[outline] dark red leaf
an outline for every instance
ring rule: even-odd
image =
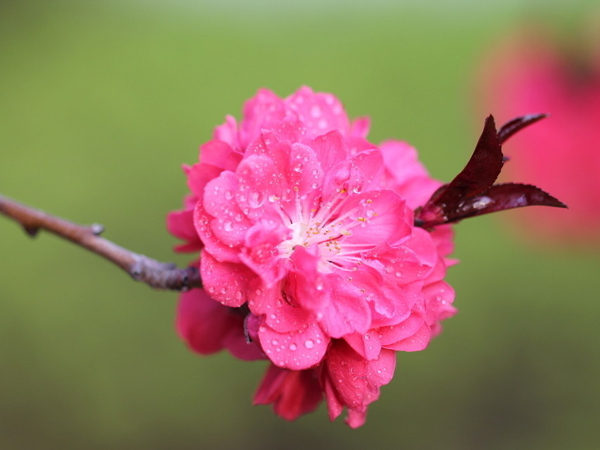
[[[497,133],[494,120],[491,115],[486,119],[484,128],[473,154],[465,167],[451,182],[440,187],[431,197],[426,204],[415,211],[415,225],[430,228],[441,224],[459,221],[465,218],[519,207],[537,205],[560,207],[566,207],[564,204],[535,186],[520,184],[508,184],[494,185],[506,159],[502,153],[501,144],[520,130],[546,117],[543,113],[516,118],[506,124]]]
[[[567,208],[565,204],[535,186],[531,185],[514,183],[507,183],[494,185],[482,195],[468,199],[461,203],[458,208],[447,217],[447,223],[461,220],[470,217],[522,207],[537,205]]]
[[[441,186],[421,209],[417,211],[417,219],[425,222],[432,226],[446,222],[449,213],[456,210],[463,199],[476,196],[480,194],[492,186],[500,173],[503,163],[503,157],[495,125],[494,118],[490,115],[485,122],[484,129],[479,139],[473,154],[464,169],[455,177],[451,183]]]

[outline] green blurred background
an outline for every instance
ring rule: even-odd
[[[350,431],[341,420],[330,424],[324,408],[291,424],[276,417],[269,407],[251,407],[251,398],[264,369],[264,363],[242,363],[225,354],[203,358],[188,351],[173,332],[176,293],[157,292],[135,282],[104,260],[46,234],[29,240],[16,225],[0,217],[0,449],[295,449],[545,449],[600,449],[599,246],[582,254],[565,246],[525,246],[493,216],[466,221],[457,227],[456,253],[461,262],[449,272],[460,314],[446,323],[444,334],[423,353],[400,354],[395,378],[371,408],[366,426]],[[472,149],[482,122],[474,113],[473,72],[489,45],[533,17],[570,34],[596,1],[562,3],[510,1],[485,4],[481,2],[306,1],[302,3],[230,0],[215,4],[203,1],[5,1],[0,2],[0,193],[81,223],[100,222],[106,226],[106,238],[162,260],[186,264],[188,257],[172,254],[173,238],[164,230],[165,213],[179,207],[186,188],[179,164],[195,162],[199,144],[209,139],[213,128],[228,112],[239,117],[242,103],[264,85],[284,97],[303,84],[339,95],[351,116],[371,115],[373,142],[394,136],[415,144],[434,177],[448,181],[463,166]]]

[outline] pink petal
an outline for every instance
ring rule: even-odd
[[[339,399],[337,391],[332,382],[329,376],[321,376],[321,383],[324,387],[325,396],[328,410],[328,414],[331,421],[335,420],[343,411],[344,406]],[[326,374],[326,371],[321,372]]]
[[[204,194],[204,189],[207,183],[213,179],[219,176],[222,170],[218,167],[206,164],[194,164],[188,171],[188,186],[193,193],[198,199],[202,199]]]
[[[389,350],[382,350],[378,360],[366,361],[343,341],[335,341],[329,351],[326,361],[326,365],[330,380],[337,393],[340,402],[351,409],[361,411],[370,403],[378,398],[380,385],[387,384],[392,378],[395,366],[395,353]]]
[[[290,237],[291,231],[282,225],[271,221],[260,221],[252,226],[245,235],[245,239],[243,251],[240,255],[241,260],[257,274],[260,276],[267,288],[273,287],[276,283],[282,279],[285,274],[284,260],[280,258],[279,244]]]
[[[310,145],[315,152],[323,168],[327,171],[346,159],[347,153],[347,147],[342,136],[338,130],[333,130],[333,131],[315,138]]]
[[[386,169],[385,183],[383,187],[392,190],[405,199],[411,209],[424,205],[433,193],[441,184],[441,183],[431,178],[422,164],[418,161],[416,150],[406,142],[400,141],[386,141],[380,144],[380,147]]]
[[[431,331],[430,326],[424,322],[415,334],[403,340],[397,342],[393,344],[387,345],[385,347],[392,350],[399,351],[408,351],[406,352],[420,351],[426,348],[430,342],[431,336]]]
[[[244,304],[247,300],[248,285],[257,276],[244,265],[228,262],[220,262],[213,257],[209,252],[203,250],[201,258],[201,274],[204,287],[212,298],[227,306],[234,307],[238,307]]]
[[[259,337],[262,348],[274,364],[280,367],[295,370],[307,369],[321,362],[326,352],[330,339],[321,329],[316,322],[307,322],[304,327],[296,331],[285,333],[279,333],[266,326],[259,327]]]
[[[317,269],[321,259],[319,252],[318,246],[314,245],[308,248],[300,246],[294,250],[290,258],[291,264],[291,269],[286,279],[285,290],[286,294],[291,298],[296,305],[316,313],[322,312],[329,302],[329,298],[330,292],[325,287],[327,283],[327,276]]]
[[[363,192],[380,186],[374,181],[379,179],[380,175],[383,171],[382,158],[381,152],[377,149],[373,149],[360,152],[352,160],[353,165],[361,172],[363,180],[360,188]]]
[[[296,92],[284,100],[286,104],[292,111],[295,111],[301,121],[305,124],[309,136],[314,137],[321,135],[333,130],[338,130],[344,135],[348,135],[349,131],[349,121],[342,105],[336,97],[331,94],[325,93],[315,93],[309,88],[304,86]]]
[[[302,327],[309,319],[310,315],[309,311],[294,304],[288,299],[282,297],[283,288],[278,284],[269,289],[262,285],[262,281],[258,278],[250,284],[248,292],[248,305],[253,314],[264,316],[264,323],[275,331],[283,333],[294,331]]]
[[[204,190],[203,202],[204,210],[214,218],[210,222],[210,228],[222,245],[228,246],[231,248],[237,247],[244,243],[246,234],[252,223],[243,213],[239,206],[233,200],[238,191],[238,183],[234,173],[227,171],[223,171],[220,176],[210,181],[206,186]]]
[[[344,336],[344,339],[359,355],[368,360],[373,360],[379,357],[382,345],[377,330],[372,332],[368,332],[364,334],[358,333],[354,333]]]
[[[212,140],[202,145],[200,149],[200,163],[214,166],[224,170],[234,171],[242,158],[241,154],[234,151],[230,145],[225,142],[218,140]]]
[[[292,188],[288,183],[286,176],[271,157],[264,155],[252,155],[245,158],[239,165],[236,173],[239,184],[239,188],[235,198],[237,203],[246,215],[254,221],[265,219],[281,222],[281,203],[289,198]]]
[[[301,307],[314,312],[323,328],[331,337],[338,338],[356,331],[363,333],[368,329],[371,323],[371,311],[364,295],[360,288],[349,283],[340,275],[333,273],[325,275],[318,270],[319,256],[315,254],[316,245],[308,249],[300,247],[294,251],[291,258],[294,269],[288,277],[289,292]]]
[[[331,275],[328,277],[328,289],[330,293],[330,301],[321,311],[322,316],[319,320],[324,330],[333,338],[340,338],[344,336],[355,332],[364,333],[368,330],[371,324],[371,310],[363,294],[354,287],[345,282],[338,277]]]
[[[432,333],[434,337],[441,332],[441,327],[440,322],[455,315],[458,310],[452,304],[455,296],[454,289],[444,281],[439,281],[428,285],[424,288],[423,293],[426,299],[426,319],[431,328]]]
[[[216,140],[222,141],[230,145],[234,149],[239,149],[240,145],[238,135],[236,119],[232,115],[227,115],[225,123],[216,127],[213,134],[213,138]]]
[[[194,224],[196,228],[196,231],[205,247],[210,253],[214,257],[219,261],[240,262],[239,253],[239,249],[228,247],[230,246],[224,244],[212,231],[211,224],[213,218],[205,212],[201,202],[198,202],[194,211]]]
[[[419,311],[413,311],[413,313],[406,319],[394,325],[378,328],[377,331],[381,337],[381,345],[386,348],[391,348],[395,349],[395,344],[415,335],[421,328],[425,322],[425,318],[423,313]]]
[[[173,235],[187,242],[186,244],[177,246],[174,250],[182,252],[189,252],[198,251],[203,247],[194,225],[193,216],[193,210],[171,211],[167,216],[167,230]]]
[[[405,285],[417,281],[421,281],[427,279],[432,273],[438,262],[438,254],[433,242],[430,237],[428,232],[419,228],[415,228],[411,237],[401,245],[396,247],[392,247],[385,243],[380,245],[370,253],[374,256],[369,256],[383,265],[383,272],[392,282]]]
[[[308,199],[304,203],[307,212],[310,208],[307,206],[311,204],[312,196],[319,194],[323,180],[323,171],[314,150],[307,146],[302,144],[292,144],[290,155],[290,163],[288,175],[289,182],[298,196],[309,195]]]
[[[254,97],[247,102],[244,107],[244,118],[240,128],[240,141],[243,148],[258,137],[263,129],[268,129],[277,124],[284,118],[286,114],[284,102],[276,95],[272,92],[266,89],[260,89]]]
[[[349,196],[344,202],[340,211],[340,215],[343,219],[345,228],[350,231],[351,235],[345,238],[344,243],[357,244],[369,244],[375,246],[384,242],[392,244],[408,237],[411,231],[411,225],[406,221],[407,215],[404,201],[391,191],[373,191]]]
[[[366,408],[362,408],[358,409],[350,409],[348,412],[348,416],[345,422],[351,428],[355,429],[365,424],[366,420],[366,415],[367,411]]]
[[[260,359],[264,357],[257,345],[246,342],[243,330],[243,317],[212,299],[202,289],[194,289],[181,294],[177,312],[176,326],[179,336],[195,351],[202,354],[211,354],[227,348],[238,358],[246,360]]]
[[[295,420],[301,415],[311,412],[316,409],[323,397],[323,396],[315,370],[292,371],[280,368],[274,365],[270,365],[255,395],[254,400],[254,405],[273,403],[273,410],[280,416],[287,420]]]
[[[366,138],[370,130],[370,126],[371,122],[370,118],[366,116],[360,117],[354,120],[351,127],[351,135],[355,137]]]

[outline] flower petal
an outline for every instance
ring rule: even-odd
[[[295,370],[300,370],[307,369],[320,363],[326,353],[330,339],[323,331],[316,322],[307,322],[304,327],[298,330],[286,333],[279,333],[267,326],[261,326],[259,329],[259,337],[262,348],[274,364],[280,367]]]
[[[287,420],[295,420],[301,415],[311,412],[316,409],[323,397],[319,382],[314,369],[298,371],[292,371],[280,368],[271,364],[268,369],[254,397],[254,405],[273,403],[273,410],[280,416]]]
[[[245,265],[228,262],[220,262],[216,259],[207,251],[203,251],[201,259],[201,273],[204,287],[212,298],[229,307],[238,307],[244,304],[247,300],[247,295],[249,283],[256,276]]]

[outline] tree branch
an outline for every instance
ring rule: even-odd
[[[172,263],[162,263],[146,256],[135,253],[99,236],[104,230],[103,226],[96,224],[89,226],[82,226],[19,203],[4,196],[0,195],[0,213],[19,223],[30,236],[35,237],[40,230],[45,230],[101,256],[115,264],[124,270],[133,278],[149,285],[154,288],[184,291],[193,288],[202,287],[200,276],[196,267],[178,268]]]

